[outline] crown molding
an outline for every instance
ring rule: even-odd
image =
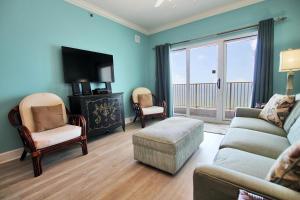
[[[146,28],[129,21],[111,13],[91,3],[87,2],[83,0],[65,0],[65,1],[95,14],[102,16],[127,27],[142,33],[146,35],[150,35],[180,26],[186,24],[203,19],[230,11],[254,4],[264,1],[265,0],[241,0],[238,2],[223,6],[212,9],[197,15],[180,20],[160,26],[151,30],[149,30]]]
[[[193,22],[210,17],[216,15],[224,13],[230,11],[238,9],[244,7],[254,4],[264,1],[265,0],[243,0],[241,1],[223,6],[212,9],[197,15],[173,22],[159,27],[151,30],[150,32],[149,30],[149,35],[164,31],[170,29],[183,25]]]
[[[115,22],[120,24],[137,31],[147,35],[149,35],[149,33],[147,29],[129,21],[124,19],[105,10],[91,3],[87,2],[83,0],[65,0],[65,2],[67,2],[81,8],[93,13],[101,16],[111,20]]]

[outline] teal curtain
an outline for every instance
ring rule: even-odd
[[[166,101],[167,105],[167,112],[169,118],[173,115],[173,108],[171,98],[171,81],[170,60],[170,44],[163,44],[165,45],[160,45],[155,47],[156,57],[156,96],[159,102]]]
[[[250,106],[255,107],[256,104],[267,103],[270,98],[273,94],[273,62],[274,40],[274,19],[268,19],[259,22],[258,28],[257,49],[256,47],[255,63],[254,74],[253,87],[252,102]]]

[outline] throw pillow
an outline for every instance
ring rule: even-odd
[[[295,102],[295,96],[291,96],[285,95],[274,94],[262,110],[260,114],[259,113],[259,118],[263,119],[272,123],[281,128],[283,127],[283,124]]]
[[[240,190],[238,198],[238,200],[267,200],[266,198],[259,196],[255,194],[253,194],[244,190]]]
[[[62,104],[58,104],[60,105],[50,106],[41,106],[31,107],[33,118],[33,119],[35,126],[35,131],[38,132],[39,132],[60,127],[64,125],[65,125],[65,123],[63,117],[63,113]]]
[[[153,106],[153,103],[152,94],[139,94],[138,97],[138,101],[140,105],[142,108],[151,107]]]
[[[266,180],[276,183],[289,188],[296,191],[300,192],[300,142],[297,142],[284,151],[278,158],[273,165],[270,170],[266,178]]]

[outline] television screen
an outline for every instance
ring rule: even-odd
[[[105,83],[114,82],[113,56],[111,55],[100,53],[83,50],[67,47],[62,46],[62,51],[63,65],[64,75],[64,79],[66,83],[81,82],[100,82]]]

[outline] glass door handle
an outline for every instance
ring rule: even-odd
[[[218,78],[217,83],[217,88],[220,89],[221,80],[222,79]]]

